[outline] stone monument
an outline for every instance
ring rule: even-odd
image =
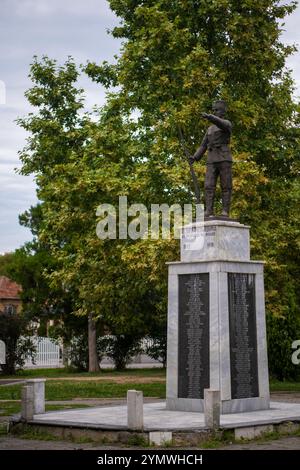
[[[202,117],[212,123],[209,126],[200,146],[192,157],[191,155],[189,159],[190,167],[195,161],[199,161],[207,151],[205,183],[205,216],[210,217],[214,216],[214,203],[217,181],[219,178],[220,180],[222,199],[222,217],[229,217],[232,188],[232,156],[230,147],[230,143],[232,130],[232,125],[230,121],[225,118],[227,106],[225,101],[220,100],[213,103],[212,108],[213,114],[202,113]],[[196,193],[196,198],[199,199]]]
[[[182,227],[181,246],[181,261],[169,263],[168,312],[167,392],[167,408],[171,410],[196,411],[204,411],[204,389],[220,390],[221,413],[228,413],[269,409],[269,385],[267,355],[264,294],[263,261],[250,261],[249,227],[231,219],[210,218],[204,221]]]
[[[1,340],[0,341],[0,365],[2,364],[6,364],[6,347],[5,343]]]

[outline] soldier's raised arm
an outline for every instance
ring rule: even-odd
[[[219,117],[212,114],[203,113],[202,116],[204,118],[208,120],[219,127],[221,129],[230,133],[232,132],[232,126],[231,122],[225,119]]]

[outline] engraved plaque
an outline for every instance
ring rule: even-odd
[[[231,393],[232,399],[259,397],[258,382],[257,347],[256,322],[255,295],[255,274],[229,273],[228,278],[229,319],[230,325],[230,352],[231,374]]]
[[[179,275],[179,327],[178,350],[178,398],[186,398],[199,399],[204,397],[204,388],[209,388],[209,273],[195,274]]]

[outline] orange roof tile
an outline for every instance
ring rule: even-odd
[[[21,286],[16,283],[8,278],[4,276],[0,276],[0,299],[19,299],[20,297],[20,293],[22,289]]]

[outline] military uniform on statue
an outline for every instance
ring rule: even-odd
[[[229,147],[232,129],[232,123],[224,118],[226,110],[226,105],[224,101],[216,101],[213,105],[212,109],[214,114],[209,114],[203,113],[202,117],[210,121],[212,124],[208,129],[200,146],[194,155],[190,160],[192,163],[199,160],[205,153],[208,149],[205,183],[205,217],[212,217],[214,214],[214,203],[215,193],[218,176],[220,176],[220,181],[222,192],[222,206],[223,208],[221,216],[225,217],[229,217],[230,206],[232,187],[232,155]]]

